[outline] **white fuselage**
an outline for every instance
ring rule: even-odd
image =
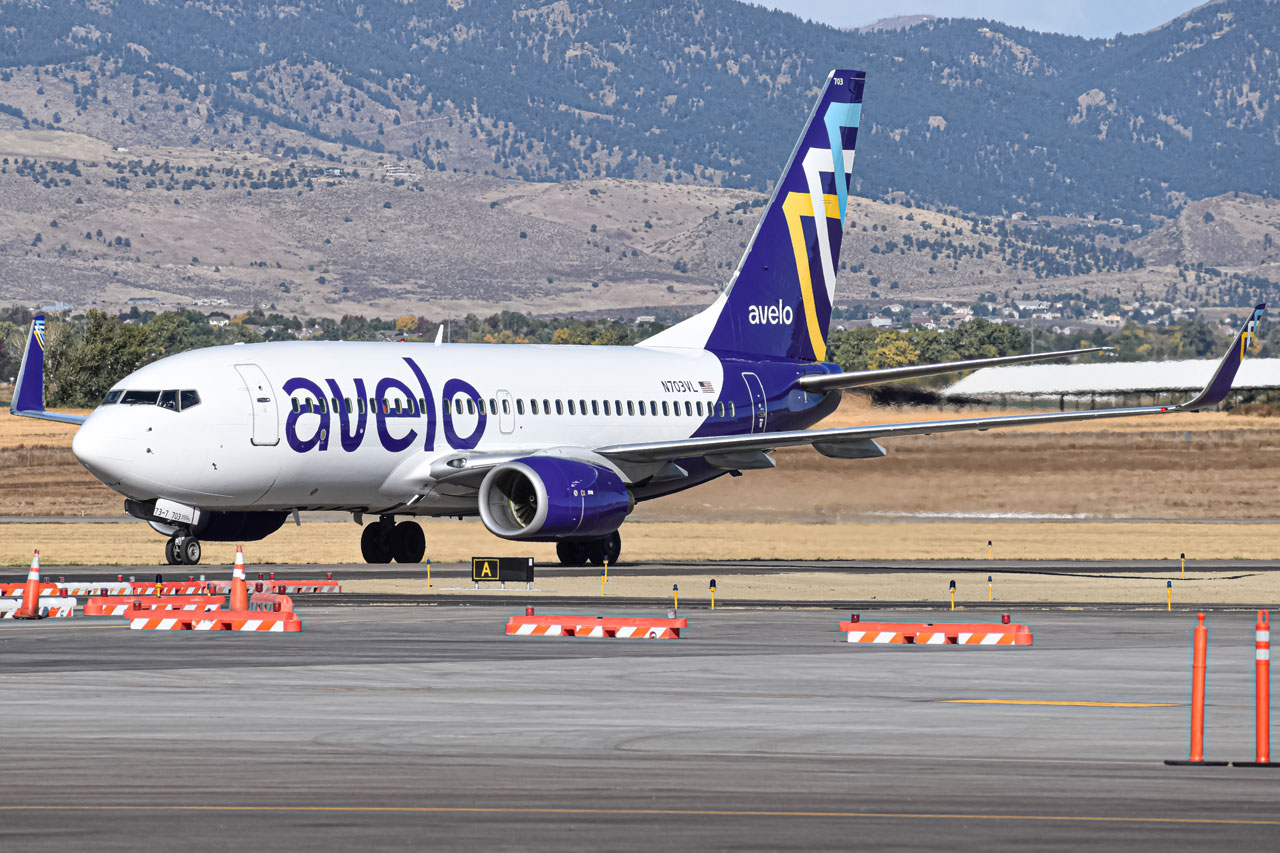
[[[139,369],[114,387],[123,393],[195,390],[200,402],[177,411],[159,405],[114,403],[97,407],[77,434],[72,448],[84,465],[108,485],[135,501],[161,498],[203,508],[233,510],[346,509],[356,511],[407,511],[420,515],[474,513],[474,489],[456,493],[427,487],[432,463],[460,454],[521,455],[556,448],[594,448],[619,443],[681,439],[698,434],[763,431],[768,416],[764,388],[750,370],[728,374],[720,357],[703,350],[666,348],[327,342],[291,342],[218,347],[175,355]]]

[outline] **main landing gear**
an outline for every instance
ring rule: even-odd
[[[362,555],[367,563],[388,563],[394,560],[401,563],[420,563],[425,555],[425,536],[420,525],[412,521],[403,521],[397,524],[392,516],[381,516],[379,521],[365,527],[361,536],[361,547]]]
[[[167,542],[165,548],[165,555],[168,565],[195,565],[199,563],[202,555],[202,550],[200,542],[195,536],[181,533],[170,538]]]
[[[616,564],[621,550],[620,532],[615,531],[607,536],[588,540],[563,540],[556,543],[557,556],[563,566],[582,566],[588,563],[597,566],[603,566],[607,562],[611,565]]]

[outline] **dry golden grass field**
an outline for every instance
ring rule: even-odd
[[[890,455],[880,460],[835,461],[804,449],[778,452],[778,470],[750,472],[638,507],[625,529],[624,560],[741,559],[934,559],[982,557],[987,539],[996,540],[998,557],[1061,559],[1169,557],[1183,551],[1202,558],[1280,559],[1280,524],[1244,522],[1278,517],[1273,501],[1280,474],[1280,419],[1205,413],[991,432],[912,437],[885,441]],[[122,499],[84,472],[69,451],[73,426],[16,418],[0,413],[0,515],[122,515]],[[22,565],[37,545],[53,564],[155,562],[162,539],[139,523],[114,525],[0,524],[0,564]],[[287,528],[249,549],[256,562],[358,562],[358,530],[353,524],[317,523]],[[459,560],[476,553],[553,555],[550,546],[517,544],[492,538],[478,522],[437,521],[426,523],[430,555],[438,562]],[[851,397],[824,426],[953,417],[956,410],[871,408],[862,397]],[[206,563],[229,562],[231,547],[208,543]]]

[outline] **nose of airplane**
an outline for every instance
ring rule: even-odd
[[[106,484],[111,485],[119,483],[125,475],[129,461],[128,441],[114,434],[107,426],[91,417],[77,431],[73,438],[72,447],[73,453],[83,466]]]

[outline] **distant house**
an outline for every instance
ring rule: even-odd
[[[652,315],[640,315],[635,318],[635,323],[638,325],[646,323],[652,323],[656,322],[656,316]]]
[[[333,177],[344,177],[344,169],[336,167],[326,167],[325,172],[326,176]]]
[[[69,303],[59,301],[40,306],[38,310],[42,313],[48,314],[71,313],[74,307]]]
[[[210,326],[221,327],[228,325],[231,319],[229,315],[223,312],[212,312],[206,316]]]
[[[874,317],[869,319],[869,325],[874,328],[887,328],[891,327],[895,324],[891,319],[883,317]]]

